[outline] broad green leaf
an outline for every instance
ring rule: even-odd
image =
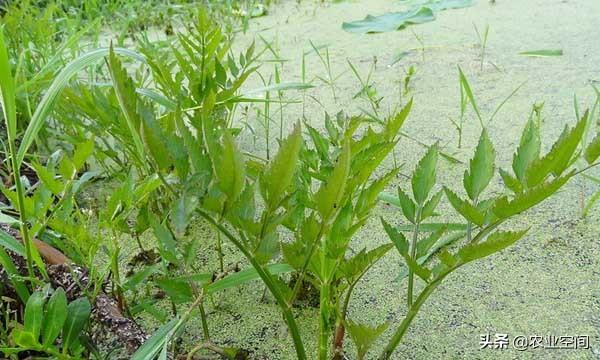
[[[585,158],[588,163],[591,164],[595,161],[600,157],[600,132],[592,141],[587,148],[585,152]]]
[[[226,131],[223,136],[221,151],[217,157],[219,161],[213,164],[219,183],[219,187],[223,193],[225,193],[229,202],[234,202],[242,192],[245,184],[245,162],[243,156],[237,148],[232,135]]]
[[[143,283],[147,278],[159,271],[163,264],[158,263],[150,266],[145,267],[144,269],[135,273],[135,274],[128,278],[126,282],[122,285],[122,289],[125,291],[135,290],[139,284]]]
[[[1,229],[0,230],[0,246],[5,248],[25,258],[25,249],[23,245],[16,239],[13,236]]]
[[[297,168],[299,152],[302,144],[302,136],[299,123],[298,123],[291,134],[282,142],[278,152],[271,162],[261,178],[261,190],[264,199],[270,211],[274,211],[279,207],[289,188],[292,182],[294,174]]]
[[[163,290],[169,298],[169,300],[176,304],[180,304],[187,303],[193,301],[194,295],[192,288],[189,281],[180,280],[173,278],[166,277],[164,278],[156,279],[155,282],[159,288]]]
[[[411,24],[418,24],[432,21],[436,18],[433,12],[429,7],[416,7],[416,8],[403,12],[392,12],[377,16],[367,15],[364,19],[350,22],[344,22],[342,26],[343,30],[353,33],[378,33],[399,30]]]
[[[449,201],[456,211],[464,217],[467,221],[475,224],[479,226],[483,226],[485,221],[485,215],[480,212],[477,208],[467,201],[461,198],[455,193],[451,190],[447,188],[443,188]]]
[[[485,129],[484,129],[481,134],[474,156],[470,161],[469,170],[465,170],[463,178],[463,184],[465,189],[471,200],[476,200],[483,191],[486,188],[494,174],[495,151]]]
[[[561,49],[543,49],[541,50],[533,50],[521,52],[518,54],[520,55],[532,57],[547,57],[562,56],[563,54],[563,50]]]
[[[551,173],[556,177],[560,176],[571,163],[574,154],[582,137],[588,118],[588,112],[586,112],[581,120],[571,130],[567,125],[558,140],[553,145],[551,149],[546,155],[539,159],[534,160],[526,171],[526,177],[528,186],[532,187],[539,184]]]
[[[323,221],[328,222],[332,220],[332,217],[343,204],[341,204],[346,188],[350,166],[350,147],[347,140],[343,146],[342,151],[337,160],[337,164],[325,182],[320,188],[315,196],[317,207]]]
[[[24,325],[23,330],[32,334],[33,338],[38,341],[41,331],[44,314],[44,305],[46,301],[46,294],[41,291],[35,291],[29,298],[26,304],[24,314]]]
[[[526,190],[521,193],[516,194],[511,200],[506,196],[500,197],[495,203],[492,209],[493,213],[500,218],[506,218],[520,213],[534,206],[544,200],[557,191],[574,175],[574,171],[564,176],[554,179],[549,182],[543,183],[535,187]]]
[[[437,144],[433,144],[417,165],[413,173],[411,181],[414,199],[419,206],[422,206],[427,199],[430,192],[436,181],[436,170],[438,154],[438,148]]]
[[[87,298],[78,298],[69,304],[67,308],[67,316],[64,324],[62,333],[63,349],[72,349],[78,342],[79,337],[84,329],[91,314],[91,305]]]
[[[512,166],[514,172],[517,178],[521,183],[525,183],[526,171],[530,164],[539,157],[541,144],[539,130],[536,123],[531,118],[522,133],[519,146],[513,157]]]
[[[19,328],[16,328],[11,332],[11,336],[15,344],[22,348],[21,351],[24,349],[30,349],[39,346],[39,344],[37,340],[31,332]]]
[[[177,256],[177,243],[170,230],[163,224],[154,216],[150,215],[149,218],[150,224],[158,241],[158,245],[160,254],[163,259],[173,264],[179,264],[180,262]]]
[[[464,246],[458,251],[458,255],[463,263],[465,263],[485,257],[500,251],[513,244],[525,235],[528,230],[514,232],[510,231],[507,232],[499,231],[492,234],[484,241],[475,243],[473,242]]]
[[[29,291],[22,280],[19,279],[20,275],[10,256],[8,254],[3,247],[0,247],[0,264],[4,269],[9,277],[12,284],[17,294],[22,302],[26,302],[30,296]]]
[[[4,120],[6,124],[6,129],[9,141],[15,141],[17,134],[16,99],[15,90],[15,86],[9,59],[8,50],[5,43],[4,34],[4,28],[0,26],[0,99]]]
[[[87,160],[93,153],[94,149],[94,145],[95,145],[93,140],[87,140],[77,144],[72,160],[76,170],[80,170],[85,164]]]
[[[151,360],[155,358],[157,354],[161,351],[164,345],[170,341],[173,333],[180,325],[180,318],[175,318],[163,325],[147,340],[142,344],[132,356],[130,360]]]
[[[401,205],[399,200],[397,196],[388,192],[383,191],[378,195],[378,199],[381,201],[394,206],[397,208],[401,209]]]
[[[259,279],[260,277],[255,268],[250,268],[234,273],[222,279],[207,286],[208,293],[210,294],[227,289],[239,286],[248,282]],[[270,264],[264,268],[272,275],[277,275],[294,271],[294,268],[287,264]]]
[[[60,287],[54,291],[46,306],[46,310],[43,322],[42,342],[44,346],[50,346],[60,334],[67,317],[67,310],[68,308],[66,295],[62,287]]]
[[[182,193],[181,197],[176,200],[173,205],[171,215],[171,221],[175,235],[179,237],[184,236],[189,223],[200,201],[197,196],[190,194],[187,191]]]

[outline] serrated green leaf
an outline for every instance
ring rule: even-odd
[[[386,140],[389,141],[394,141],[411,110],[413,102],[412,97],[407,104],[403,107],[401,111],[391,118],[386,122],[384,131]]]
[[[383,244],[367,252],[364,247],[360,252],[349,259],[341,263],[340,266],[341,271],[349,283],[355,283],[376,263],[395,245],[392,244]]]
[[[398,188],[398,201],[404,215],[411,223],[415,223],[415,219],[416,207],[415,203],[410,198],[399,186]]]
[[[485,215],[480,212],[477,208],[467,201],[461,198],[455,193],[447,188],[443,188],[449,201],[456,211],[463,216],[466,220],[479,226],[483,226],[485,219]]]
[[[534,206],[550,196],[560,189],[574,174],[574,170],[572,172],[564,176],[560,177],[526,190],[521,193],[516,194],[511,200],[506,196],[499,198],[495,203],[492,209],[493,213],[500,218],[506,218],[520,213]]]
[[[139,162],[145,159],[144,153],[145,153],[141,137],[138,131],[140,127],[140,119],[137,113],[137,97],[133,83],[115,52],[111,43],[108,59],[109,71],[117,99],[122,112],[125,117],[128,128],[136,150]]]
[[[46,306],[46,310],[43,322],[42,342],[44,346],[50,346],[60,334],[67,317],[67,312],[68,308],[66,295],[62,287],[60,287],[54,291]]]
[[[416,254],[417,259],[427,254],[432,247],[442,236],[446,232],[446,228],[442,227],[428,236],[418,241],[417,245]]]
[[[167,134],[161,128],[151,109],[141,101],[138,104],[139,117],[140,121],[139,127],[142,137],[143,142],[159,170],[163,170],[168,168],[171,166],[172,162],[168,149]]]
[[[522,133],[519,146],[513,157],[512,167],[517,179],[522,183],[525,183],[526,171],[530,164],[539,157],[541,144],[539,130],[536,123],[531,118],[527,124]]]
[[[86,162],[89,157],[93,154],[94,149],[94,145],[95,145],[93,140],[87,140],[77,144],[74,152],[72,161],[74,165],[76,170],[80,170]]]
[[[416,275],[420,277],[423,281],[428,282],[431,277],[432,272],[427,267],[417,264],[419,263],[408,256],[405,256],[404,259],[408,268],[412,270]]]
[[[274,212],[280,205],[282,200],[286,195],[292,182],[294,174],[297,168],[299,153],[302,143],[302,136],[299,123],[297,123],[294,128],[293,132],[282,142],[278,152],[271,162],[261,178],[261,192],[269,210]]]
[[[510,231],[506,232],[498,231],[488,236],[488,237],[485,241],[474,243],[470,243],[464,246],[458,251],[458,255],[460,258],[462,263],[465,263],[485,257],[500,251],[513,244],[525,235],[528,230],[514,232]]]
[[[219,183],[219,187],[223,193],[225,193],[229,202],[234,202],[242,192],[245,184],[245,162],[243,156],[237,148],[232,136],[229,132],[225,132],[223,138],[221,152],[218,156],[219,161],[213,164]]]
[[[376,327],[372,327],[364,324],[355,323],[353,320],[348,320],[347,327],[349,334],[356,346],[358,357],[358,359],[363,359],[379,337],[383,334],[390,324],[386,322]]]
[[[40,180],[53,194],[58,195],[62,192],[63,188],[63,184],[59,181],[55,179],[55,174],[51,173],[47,168],[36,162],[32,162],[31,164]]]
[[[350,147],[348,142],[344,143],[342,151],[337,160],[337,163],[330,175],[323,185],[320,188],[315,197],[317,208],[323,220],[327,222],[331,220],[332,217],[342,205],[341,203],[343,199],[348,179],[348,176],[350,168]]]
[[[411,181],[414,199],[419,206],[423,205],[436,181],[436,170],[438,154],[438,149],[437,144],[433,144],[419,162],[413,173]]]
[[[523,187],[520,181],[509,173],[503,169],[501,168],[499,171],[501,177],[506,187],[515,193],[518,193],[523,191]]]
[[[582,119],[578,122],[576,126],[571,129],[566,126],[558,140],[554,144],[551,149],[546,155],[539,159],[534,160],[528,168],[526,174],[527,185],[531,187],[538,185],[551,173],[556,177],[560,176],[571,163],[572,159],[581,139],[586,126],[588,115],[587,110]]]
[[[362,218],[368,215],[368,212],[375,206],[378,196],[384,188],[398,173],[398,169],[393,169],[380,178],[374,181],[367,187],[361,191],[358,197],[355,207],[354,211],[357,218]]]
[[[440,252],[438,256],[438,257],[442,263],[444,263],[446,266],[451,267],[455,266],[457,262],[457,259],[445,249],[441,251]]]
[[[489,183],[494,174],[495,162],[495,151],[485,129],[484,129],[481,134],[474,156],[470,161],[470,165],[469,170],[466,170],[463,177],[463,185],[470,199],[473,200],[477,199]]]
[[[437,215],[435,211],[441,199],[443,194],[443,190],[440,190],[430,198],[430,200],[425,203],[421,212],[421,214],[420,221],[424,220],[429,217]]]
[[[405,236],[400,232],[393,227],[382,218],[381,217],[381,221],[385,231],[392,242],[396,247],[400,254],[404,257],[408,257],[409,245],[407,240]]]

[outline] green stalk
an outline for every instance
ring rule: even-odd
[[[445,273],[441,275],[427,285],[419,295],[414,303],[410,307],[404,319],[392,337],[379,358],[381,360],[385,360],[390,358],[396,348],[399,344],[421,307],[432,293],[446,276],[457,267],[450,269]]]
[[[463,262],[457,264],[453,267],[449,268],[431,281],[421,292],[414,303],[410,307],[403,321],[397,329],[380,356],[379,360],[389,359],[397,347],[422,306],[431,294],[446,276],[460,267],[467,264]],[[478,232],[472,240],[475,244],[508,219],[500,219],[495,222],[490,224],[485,228]]]
[[[328,353],[329,345],[328,347],[330,334],[329,317],[330,319],[329,308],[330,288],[329,279],[326,282],[322,284],[320,291],[320,310],[319,323],[320,327],[319,332],[319,360],[327,360],[329,352]]]
[[[20,170],[15,159],[14,154],[16,154],[15,142],[14,139],[9,139],[9,149],[11,156],[10,162],[12,166],[13,178],[14,179],[16,188],[18,205],[19,217],[20,222],[19,223],[26,254],[26,260],[29,277],[34,278],[35,274],[33,268],[33,257],[32,242],[29,233],[25,211],[24,196],[24,192],[20,176]]]
[[[416,261],[416,250],[417,246],[421,215],[422,207],[423,206],[419,205],[416,212],[415,219],[415,225],[414,229],[413,236],[410,246],[410,258]],[[413,302],[414,274],[414,272],[410,266],[409,268],[408,279],[407,302],[409,308],[412,306]]]
[[[298,360],[306,360],[306,354],[300,333],[292,311],[278,285],[269,272],[265,270],[262,266],[243,245],[241,241],[234,236],[229,230],[219,223],[208,213],[198,208],[197,212],[206,220],[221,231],[242,253],[251,264],[276,300],[282,312],[291,334],[296,352]]]
[[[317,247],[317,243],[319,242],[325,231],[325,223],[323,223],[319,232],[316,238],[310,247],[309,252],[294,286],[292,293],[288,302],[290,307],[292,306],[297,296],[309,265],[312,257]]]

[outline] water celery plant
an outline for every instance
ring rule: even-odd
[[[514,174],[502,169],[498,170],[506,189],[504,194],[487,196],[485,191],[496,172],[494,147],[485,129],[481,133],[479,143],[463,177],[463,185],[467,198],[444,186],[443,191],[452,206],[462,219],[465,231],[457,252],[447,242],[423,261],[418,261],[440,238],[440,233],[451,227],[456,228],[455,224],[437,223],[426,224],[432,234],[419,237],[419,211],[436,183],[435,170],[436,147],[432,147],[419,163],[411,179],[414,201],[400,189],[398,198],[404,217],[415,227],[395,228],[383,220],[385,230],[404,260],[410,272],[416,275],[424,284],[414,300],[412,292],[413,286],[409,279],[407,300],[408,306],[402,322],[396,329],[379,358],[389,359],[403,338],[422,306],[446,277],[466,264],[494,254],[513,244],[525,235],[529,229],[500,229],[505,222],[540,203],[557,192],[574,176],[585,169],[573,169],[572,164],[579,155],[578,150],[588,118],[587,112],[572,128],[566,127],[549,152],[542,156],[539,130],[533,121],[529,120],[522,134],[519,146],[513,157],[512,168]],[[428,203],[428,215],[432,214],[438,201],[436,192]],[[591,163],[600,155],[589,146],[585,152],[591,154],[587,161]],[[402,231],[412,232],[413,240],[409,241]]]

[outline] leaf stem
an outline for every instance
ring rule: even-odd
[[[306,355],[304,347],[296,321],[289,305],[280,289],[275,279],[273,278],[244,246],[241,241],[232,234],[227,228],[220,224],[208,213],[201,209],[195,210],[206,220],[221,231],[222,234],[227,238],[238,248],[251,264],[276,300],[283,314],[285,320],[291,333],[295,348],[298,360],[306,360]]]

